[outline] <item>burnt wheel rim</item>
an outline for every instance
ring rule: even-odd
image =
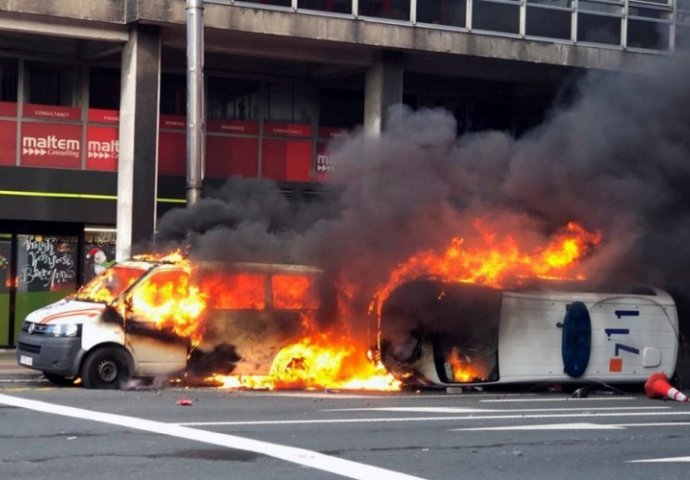
[[[96,372],[100,380],[104,382],[109,383],[114,382],[118,375],[118,367],[115,361],[109,359],[105,359],[98,363],[96,368]]]

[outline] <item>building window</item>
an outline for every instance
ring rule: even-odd
[[[526,34],[530,36],[553,38],[568,40],[571,38],[572,15],[571,11],[572,7],[571,0],[528,0],[526,12]]]
[[[319,100],[319,125],[325,127],[352,128],[363,123],[364,113],[364,95],[363,91],[358,91],[327,89],[320,89]]]
[[[219,118],[237,120],[257,120],[259,111],[260,85],[259,81],[214,77],[209,77],[208,82],[207,112],[209,118]]]
[[[28,103],[45,105],[66,106],[70,107],[78,105],[78,91],[79,86],[78,77],[78,69],[73,66],[46,63],[26,62],[25,71],[27,92],[26,96]]]
[[[298,0],[298,8],[340,13],[350,14],[352,11],[352,4],[351,0]]]
[[[92,67],[90,71],[89,86],[89,107],[94,108],[113,110],[119,110],[120,102],[120,86],[121,82],[119,70],[106,68]]]
[[[366,16],[409,21],[410,17],[410,0],[359,0],[359,15]]]
[[[417,2],[417,22],[423,23],[447,25],[459,27],[466,27],[466,13],[467,9],[466,0],[425,0]]]
[[[291,0],[260,0],[256,1],[252,1],[254,2],[249,1],[249,3],[259,3],[265,5],[270,5],[279,6],[290,7],[291,5]]]
[[[314,107],[310,88],[303,85],[283,84],[268,85],[267,92],[267,116],[269,121],[307,124],[311,123]]]
[[[167,73],[161,75],[160,110],[161,114],[186,116],[186,78],[184,75]]]
[[[17,102],[18,80],[18,74],[17,61],[8,59],[0,59],[0,101],[11,102]]]
[[[480,30],[493,31],[514,34],[519,34],[519,24],[520,6],[518,2],[499,2],[484,0],[476,0],[473,4],[473,28]]]

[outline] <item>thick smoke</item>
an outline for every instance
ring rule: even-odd
[[[512,234],[526,251],[543,241],[569,221],[577,220],[590,230],[602,231],[602,243],[583,266],[588,276],[598,282],[612,284],[690,285],[690,249],[683,248],[690,243],[690,88],[690,61],[681,57],[654,61],[645,74],[595,73],[586,76],[568,105],[554,106],[547,122],[518,139],[501,132],[489,131],[457,137],[454,117],[443,109],[414,111],[400,105],[390,110],[385,133],[375,139],[357,131],[330,147],[337,169],[322,202],[291,204],[275,184],[267,181],[230,179],[222,189],[205,192],[206,197],[190,208],[169,212],[159,223],[158,245],[188,241],[196,258],[237,260],[295,262],[319,265],[340,278],[357,284],[364,307],[376,287],[386,282],[395,266],[420,250],[445,246],[453,236],[463,236],[470,245],[480,237],[472,222],[480,217],[500,235]]]

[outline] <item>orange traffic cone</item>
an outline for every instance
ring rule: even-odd
[[[668,383],[665,373],[658,372],[651,375],[645,383],[644,388],[645,392],[649,398],[667,398],[682,402],[688,402],[688,397]]]

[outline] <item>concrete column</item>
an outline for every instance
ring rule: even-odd
[[[375,54],[373,64],[367,69],[365,83],[364,128],[367,135],[378,136],[385,128],[385,118],[386,112],[390,106],[401,103],[403,99],[403,69],[402,54],[397,52],[383,51]]]
[[[161,46],[160,35],[157,27],[134,25],[131,30],[122,55],[122,76],[120,112],[116,257],[120,261],[131,257],[133,246],[140,242],[150,241],[155,230],[156,218],[158,136],[161,62]]]

